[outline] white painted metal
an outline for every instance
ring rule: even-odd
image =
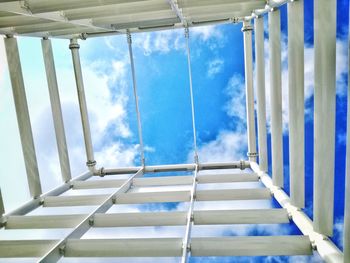
[[[265,188],[260,188],[262,189],[230,189],[208,190],[198,190],[196,194],[196,200],[199,201],[208,201],[229,200],[252,200],[265,199],[269,199],[271,198],[271,194],[269,190]]]
[[[57,240],[5,240],[7,241],[1,240],[0,243],[0,256],[1,258],[5,258],[18,257],[18,258],[25,257],[39,257],[41,256],[54,245]]]
[[[197,225],[226,224],[276,224],[289,223],[289,220],[287,210],[283,209],[240,209],[236,210],[210,210],[194,211],[194,223]]]
[[[138,178],[134,179],[133,184],[135,187],[146,186],[160,186],[181,185],[189,185],[191,184],[193,180],[193,176],[167,176],[165,177],[150,177]]]
[[[191,61],[190,49],[189,36],[189,31],[188,27],[185,27],[185,36],[186,42],[187,60],[188,67],[189,85],[190,92],[191,106],[192,125],[193,133],[193,140],[194,146],[193,144],[194,150],[194,161],[198,166],[199,161],[198,157],[197,144],[197,135],[196,130],[194,101],[193,90],[192,76]]]
[[[16,38],[10,37],[4,38],[4,40],[12,88],[13,96],[14,99],[18,125],[22,148],[28,183],[30,193],[33,198],[39,197],[42,193],[37,161],[31,126],[30,119],[25,91],[20,58]]]
[[[346,171],[345,194],[345,201],[344,222],[343,242],[344,252],[344,263],[350,263],[350,105],[350,84],[349,86],[350,80],[350,56],[348,56],[348,98],[347,103],[348,107],[347,116],[347,126],[346,157]],[[348,47],[348,54],[350,54],[350,32],[349,30]],[[350,16],[349,18],[349,28],[350,26]],[[349,15],[350,13],[350,5],[349,7]]]
[[[246,102],[247,125],[248,145],[248,153],[249,161],[256,161],[257,157],[256,144],[255,117],[254,108],[254,100],[253,77],[253,61],[252,38],[252,34],[253,28],[251,25],[250,21],[243,21],[243,25],[242,30],[244,37],[244,54],[245,76]]]
[[[305,186],[304,163],[304,0],[299,0],[288,3],[288,71],[289,75],[288,79],[289,95],[289,154],[290,158],[289,162],[290,174],[290,191],[291,201],[293,205],[303,208],[305,205]]]
[[[58,228],[73,228],[81,222],[87,215],[83,214],[79,214],[75,215],[48,215],[28,216],[30,215],[22,216],[9,216],[6,223],[5,228],[8,229],[35,229]]]
[[[267,174],[260,170],[258,163],[251,162],[251,167],[253,171],[257,173],[260,177],[262,183],[270,190],[274,197],[281,206],[287,210],[293,221],[304,235],[309,236],[311,242],[323,260],[324,260],[328,263],[341,263],[344,261],[344,257],[342,253],[336,245],[326,236],[319,233],[314,229],[312,220],[299,208],[293,205],[288,195],[279,187],[274,185],[272,180]]]
[[[241,174],[199,174],[197,177],[198,183],[202,184],[211,183],[221,183],[240,182],[255,182],[259,181],[259,179],[257,175],[252,173],[251,174],[245,173]]]
[[[57,81],[52,48],[51,41],[47,39],[43,39],[41,42],[42,44],[43,58],[44,60],[47,79],[50,98],[52,113],[54,124],[58,152],[59,158],[62,177],[64,182],[68,182],[71,178],[70,164],[69,159],[66,140],[63,120],[59,94]]]
[[[264,34],[264,19],[265,18],[261,17],[256,18],[254,23],[255,29],[255,50],[256,72],[257,108],[258,135],[259,161],[260,169],[264,171],[268,170],[267,140],[266,121],[266,105],[265,82],[265,65]]]
[[[107,180],[103,179],[105,180],[98,180],[80,181],[76,181],[72,183],[73,189],[89,189],[108,188],[117,188],[123,185],[123,183],[128,179],[119,179]]]
[[[71,39],[69,47],[71,50],[73,63],[76,82],[77,91],[79,102],[80,111],[84,137],[85,147],[87,158],[87,165],[90,169],[94,170],[96,162],[94,158],[93,146],[92,143],[91,136],[87,106],[85,95],[83,79],[79,54],[79,49],[80,47],[76,39]]]
[[[65,254],[66,257],[174,257],[181,256],[181,252],[182,238],[139,238],[137,239],[89,239],[91,240],[83,239],[71,239],[67,242]]]
[[[307,236],[246,236],[242,237],[225,237],[203,238],[192,238],[191,251],[193,256],[265,256],[288,255],[310,255],[312,252],[310,241]]]
[[[184,211],[175,211],[173,212],[146,212],[126,213],[104,214],[96,214],[94,218],[94,227],[120,227],[143,226],[167,226],[182,225],[186,225],[186,217],[187,213]]]
[[[133,91],[135,103],[137,118],[137,123],[139,140],[140,148],[141,165],[144,167],[145,166],[145,162],[144,149],[142,131],[141,118],[140,114],[138,98],[137,89],[137,85],[135,69],[134,62],[132,46],[132,40],[130,32],[128,30],[127,35],[127,40],[129,53],[130,63],[132,75]]]
[[[194,223],[194,218],[193,214],[194,208],[194,203],[196,199],[197,181],[198,167],[197,165],[194,171],[193,179],[191,191],[190,203],[189,208],[187,214],[187,219],[185,235],[183,240],[182,251],[181,263],[185,263],[188,262],[189,252],[190,254],[190,248],[189,246],[191,237],[191,233],[192,227]]]
[[[62,256],[62,248],[64,249],[66,244],[69,239],[79,239],[90,229],[93,224],[93,217],[98,213],[106,213],[113,205],[120,194],[128,191],[132,185],[132,180],[136,177],[142,176],[144,173],[142,168],[138,172],[133,175],[117,190],[102,201],[96,209],[95,209],[76,226],[66,237],[62,239],[57,243],[56,243],[54,247],[41,258],[39,262],[57,262]]]
[[[283,169],[283,148],[282,125],[282,94],[281,71],[281,40],[280,33],[281,29],[280,10],[277,9],[269,13],[268,17],[269,23],[269,37],[270,69],[270,89],[271,111],[271,134],[272,176],[275,186],[283,187],[284,182]]]
[[[336,0],[320,0],[315,2],[314,28],[315,74],[314,103],[314,207],[314,230],[325,235],[332,236],[333,232],[334,187],[334,169],[335,147],[335,114],[336,92]]]

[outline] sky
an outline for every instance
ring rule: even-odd
[[[234,161],[246,158],[247,149],[244,74],[243,39],[240,25],[219,25],[190,28],[190,41],[199,162]],[[147,165],[193,162],[193,140],[189,83],[184,33],[182,29],[133,34],[133,46],[146,161]],[[139,165],[140,161],[137,125],[126,36],[122,35],[89,39],[81,42],[80,50],[93,144],[98,167],[113,167]],[[60,171],[44,67],[39,39],[20,37],[18,40],[28,103],[41,180],[44,193],[61,183]],[[0,127],[2,135],[0,139],[0,184],[7,211],[14,209],[29,199],[29,195],[19,137],[3,42],[0,41]],[[337,0],[337,89],[336,112],[335,217],[333,241],[342,248],[342,226],[344,210],[345,156],[346,129],[348,56],[348,0]],[[71,57],[68,40],[52,40],[58,81],[71,166],[73,176],[77,176],[86,170],[84,145]],[[313,110],[314,57],[313,40],[313,1],[305,0],[305,140],[306,212],[312,219],[313,179]],[[288,95],[287,12],[284,6],[281,10],[282,20],[282,65],[283,137],[285,189],[289,193],[288,118]],[[264,234],[299,233],[292,224],[286,227],[276,225],[272,227],[260,226],[241,226],[237,228],[216,230],[225,235],[237,235],[244,234],[253,235]],[[268,146],[271,150],[268,51],[268,38],[267,17],[265,17],[266,83]],[[319,262],[319,257],[296,257],[256,258],[249,262]],[[185,204],[165,204],[164,206],[152,205],[134,208],[141,211],[162,209],[167,210],[185,210]],[[246,259],[213,259],[209,262],[247,262]],[[203,234],[218,233],[211,229],[202,230]],[[200,257],[190,262],[205,262]],[[271,174],[271,156],[269,156],[269,170]],[[176,229],[167,233],[179,233]],[[268,206],[276,204],[263,204]]]

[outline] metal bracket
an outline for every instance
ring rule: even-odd
[[[94,219],[92,216],[89,220],[89,225],[92,226],[94,225]]]
[[[62,244],[59,248],[59,253],[60,255],[64,255],[65,254],[66,244],[65,242],[64,244]]]

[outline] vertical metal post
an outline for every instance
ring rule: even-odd
[[[0,218],[5,212],[4,204],[2,196],[1,189],[0,190]]]
[[[135,102],[137,117],[138,131],[140,147],[141,161],[142,166],[145,167],[144,144],[143,146],[143,143],[142,130],[140,113],[138,101],[137,86],[136,76],[134,63],[132,45],[132,40],[131,35],[129,31],[127,31],[127,40],[128,44],[130,61],[132,74],[133,88]]]
[[[69,159],[66,140],[63,120],[61,107],[59,94],[57,81],[52,48],[51,40],[47,39],[43,39],[41,40],[46,73],[51,105],[53,119],[56,137],[57,146],[59,157],[62,178],[64,182],[68,182],[71,178],[70,164]]]
[[[246,98],[247,125],[248,143],[248,153],[249,161],[254,161],[255,163],[257,157],[256,144],[255,118],[254,109],[254,101],[253,78],[253,65],[252,42],[252,34],[253,28],[251,25],[250,21],[243,21],[243,25],[242,30],[244,37],[244,49],[245,71],[245,76]]]
[[[292,204],[298,207],[303,208],[305,204],[304,151],[304,0],[299,0],[288,3],[288,54],[289,86],[289,136],[290,166],[290,194]]]
[[[344,245],[343,243],[344,251],[344,263],[350,263],[350,84],[350,56],[348,56],[348,66],[349,64],[348,73],[348,85],[347,116],[347,132],[346,155],[346,173],[345,196],[345,203],[344,224],[344,231],[343,235]],[[350,32],[349,30],[348,49],[350,55]],[[350,24],[350,17],[349,19],[349,26]],[[350,10],[350,5],[349,8]]]
[[[314,225],[315,231],[325,235],[331,236],[333,232],[334,189],[335,130],[336,76],[336,0],[319,0],[315,1],[314,14],[314,36],[315,58],[315,77],[314,100]]]
[[[270,89],[271,111],[271,125],[272,147],[272,177],[274,185],[279,187],[283,187],[284,180],[283,173],[283,153],[282,108],[282,95],[281,72],[281,40],[280,33],[281,27],[280,10],[276,9],[268,14],[269,28],[269,42],[270,64]]]
[[[95,168],[96,162],[94,158],[94,154],[93,149],[89,121],[87,109],[87,105],[85,95],[84,88],[83,79],[80,60],[79,53],[79,49],[80,47],[76,39],[71,39],[69,47],[71,50],[75,76],[79,103],[81,117],[83,130],[85,146],[87,158],[87,165],[90,170],[94,170]]]
[[[192,80],[192,76],[191,61],[190,54],[189,35],[189,31],[188,27],[185,27],[185,32],[186,46],[187,52],[188,72],[189,76],[190,92],[191,103],[192,123],[193,132],[194,148],[194,161],[197,165],[199,161],[198,154],[196,138],[197,137],[196,132],[195,115],[194,104],[193,87]]]
[[[4,39],[12,87],[13,94],[15,105],[20,136],[22,148],[30,193],[33,198],[40,196],[42,192],[38,168],[32,132],[26,96],[25,91],[20,59],[16,38],[8,37]]]
[[[259,162],[259,166],[262,171],[267,172],[268,168],[267,146],[266,115],[266,105],[265,82],[265,72],[264,39],[264,17],[259,17],[255,19],[254,27],[255,25],[255,47],[256,69],[256,74],[257,96],[257,112],[258,128]]]

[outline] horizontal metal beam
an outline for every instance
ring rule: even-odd
[[[244,237],[225,237],[203,238],[192,238],[191,243],[191,255],[194,256],[258,256],[297,255],[308,255],[312,254],[311,242],[307,236],[246,236]]]
[[[196,194],[196,201],[207,201],[230,200],[247,200],[270,199],[271,195],[270,190],[264,188],[259,189],[230,189],[208,190],[198,190]],[[115,202],[119,204],[151,203],[154,202],[185,202],[190,200],[190,191],[165,191],[163,192],[131,192],[118,194],[118,197]],[[78,195],[76,196],[49,196],[44,199],[44,206],[47,207],[70,206],[77,206],[98,205],[109,196],[107,195]]]
[[[1,240],[0,243],[0,256],[1,258],[5,258],[18,257],[18,258],[25,257],[39,257],[41,256],[54,245],[57,240],[5,240],[7,241]]]
[[[233,224],[276,224],[289,223],[288,213],[286,209],[243,209],[239,210],[205,210],[193,211],[194,225]],[[172,211],[170,212],[142,212],[124,213],[102,214],[95,214],[93,218],[94,222],[94,227],[124,227],[147,226],[167,226],[186,225],[187,211]],[[7,221],[6,225],[6,229],[38,229],[61,228],[73,228],[87,216],[87,214],[76,214],[72,215],[48,215],[26,216],[10,216]]]
[[[181,256],[182,238],[140,238],[138,239],[92,239],[68,240],[66,245],[65,256],[68,257],[174,257]]]

